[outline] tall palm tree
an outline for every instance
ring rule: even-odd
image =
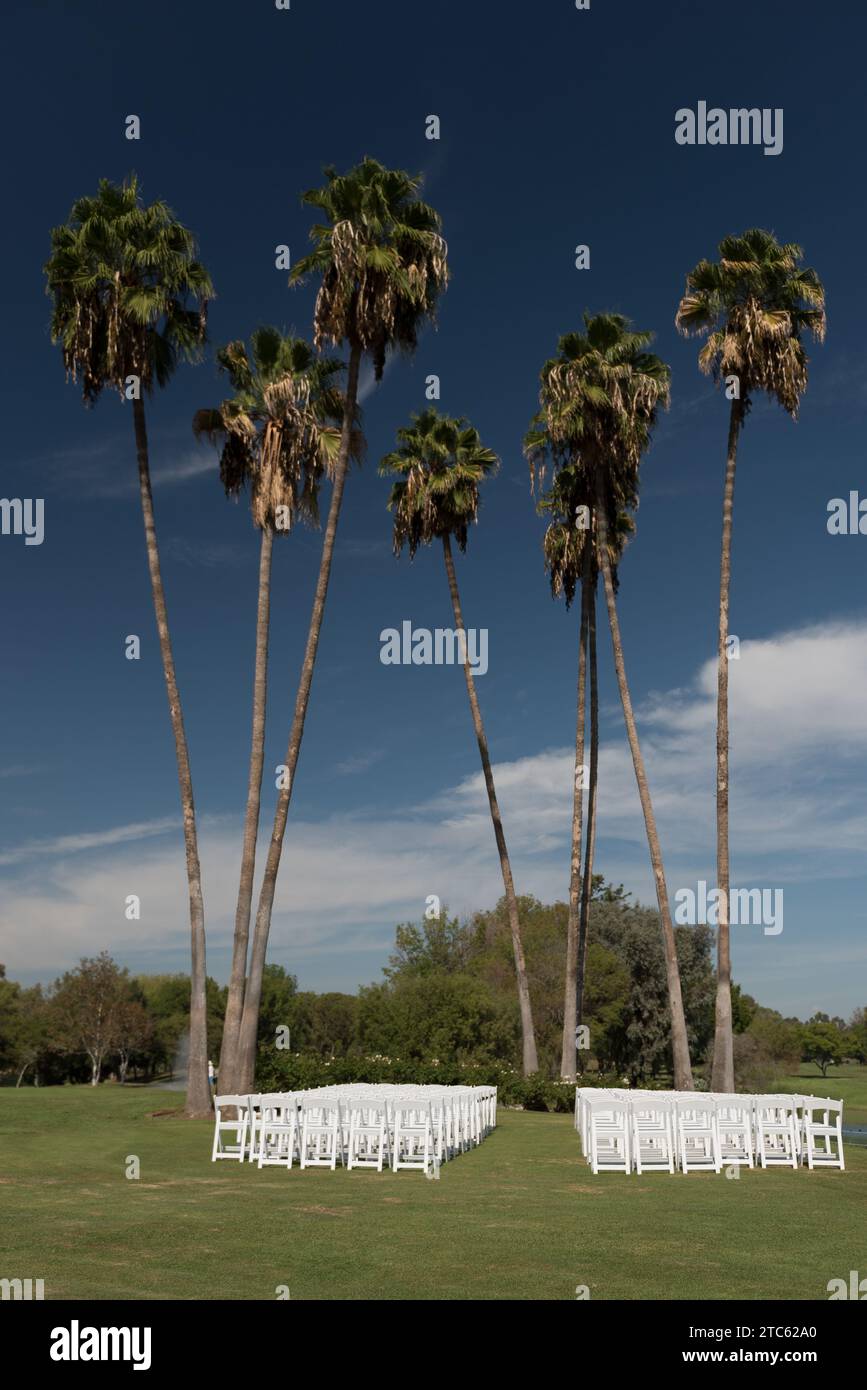
[[[448,282],[447,251],[438,214],[418,197],[421,179],[366,158],[344,176],[327,167],[325,187],[305,192],[302,202],[319,210],[323,220],[312,227],[313,250],[293,267],[289,283],[298,283],[314,272],[322,277],[314,312],[314,345],[348,343],[349,355],[345,407],[321,559],[285,761],[286,773],[279,793],[257,909],[239,1041],[239,1088],[252,1088],[262,981],[277,877],[327,595],[333,552],[355,425],[360,365],[364,354],[372,359],[376,381],[381,379],[389,349],[414,350],[422,325],[434,316],[437,298]]]
[[[533,479],[544,475],[549,455],[556,461],[552,484],[539,498],[537,512],[550,518],[543,540],[543,555],[553,598],[563,597],[568,612],[580,581],[582,598],[580,623],[574,784],[561,1069],[561,1078],[574,1081],[576,1074],[576,1029],[582,1020],[598,782],[598,681],[596,639],[596,592],[598,573],[592,502],[587,475],[578,463],[562,463],[557,467],[559,439],[549,435],[543,414],[537,415],[524,441]],[[581,862],[584,815],[585,719],[587,671],[590,675],[590,749],[584,867]],[[620,513],[616,554],[612,543],[612,572],[617,586],[617,562],[631,525],[626,513]]]
[[[191,934],[191,990],[189,1079],[185,1113],[194,1116],[210,1113],[210,1096],[207,1073],[205,927],[195,812],[188,749],[171,645],[154,518],[144,397],[168,382],[180,360],[199,361],[206,333],[206,306],[214,291],[208,273],[197,258],[195,240],[163,201],[143,204],[134,174],[119,186],[102,179],[95,195],[79,198],[73,205],[66,223],[51,230],[51,253],[44,269],[53,306],[50,336],[60,344],[68,377],[81,382],[85,404],[94,404],[107,386],[132,399],[140,492],[151,586],[175,746],[183,816]]]
[[[502,874],[515,963],[522,1033],[523,1070],[526,1076],[538,1069],[537,1049],[515,889],[480,708],[468,655],[462,611],[451,546],[452,536],[463,553],[466,549],[469,525],[477,520],[480,483],[495,472],[500,464],[496,455],[482,444],[477,431],[463,419],[452,419],[431,408],[413,417],[411,426],[398,430],[399,448],[381,459],[380,473],[398,475],[390,492],[389,507],[394,513],[393,537],[395,554],[400,555],[405,544],[412,560],[419,546],[439,539],[442,543],[446,572],[461,649],[462,662]]]
[[[289,532],[298,518],[318,525],[318,494],[322,475],[331,474],[338,454],[344,402],[335,380],[344,364],[336,359],[319,359],[304,340],[262,326],[252,334],[249,354],[243,342],[234,342],[217,352],[217,362],[229,379],[234,394],[216,408],[199,410],[193,420],[194,434],[221,446],[220,474],[227,496],[237,497],[246,486],[250,488],[253,523],[261,531],[250,763],[231,967],[219,1067],[220,1087],[224,1094],[237,1092],[238,1044],[243,1009],[264,758],[272,555],[274,535]],[[358,453],[357,435],[352,441],[351,453]]]
[[[668,404],[670,372],[666,365],[646,349],[653,335],[632,330],[627,319],[617,314],[584,315],[584,333],[571,333],[560,339],[557,356],[542,369],[541,412],[557,459],[570,459],[581,466],[594,507],[596,560],[603,579],[615,667],[652,864],[663,939],[671,1019],[675,1088],[691,1089],[692,1077],[678,963],[659,838],[627,681],[616,600],[612,545],[616,550],[621,513],[634,510],[638,499],[638,468],[648,444],[659,407]]]
[[[728,650],[732,528],[735,475],[740,434],[754,394],[764,391],[795,419],[808,378],[808,358],[801,339],[806,331],[822,342],[826,326],[824,289],[815,270],[801,267],[804,251],[797,244],[780,244],[771,232],[755,229],[720,241],[718,262],[703,260],[688,274],[675,325],[684,335],[708,335],[699,355],[699,367],[718,381],[732,379],[724,492],[718,633],[717,735],[716,742],[717,887],[719,892],[717,987],[712,1082],[715,1091],[732,1091],[734,1084],[730,933]]]
[[[594,577],[588,608],[587,642],[590,679],[590,747],[587,827],[580,907],[577,960],[576,1005],[576,1027],[584,1023],[586,975],[589,937],[589,913],[592,891],[598,796],[599,727],[596,594],[597,585]]]

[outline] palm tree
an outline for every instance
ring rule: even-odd
[[[718,635],[717,734],[716,742],[717,886],[719,892],[717,989],[712,1084],[716,1091],[732,1091],[734,1084],[730,938],[728,652],[731,551],[735,475],[740,434],[754,394],[763,390],[796,420],[808,377],[807,357],[801,337],[807,331],[822,342],[826,326],[824,289],[815,270],[800,267],[804,252],[797,244],[779,244],[772,233],[755,228],[738,237],[725,237],[719,245],[719,262],[702,261],[688,274],[675,325],[684,334],[708,335],[699,355],[700,370],[728,383],[731,400],[724,491]]]
[[[314,345],[348,343],[349,357],[345,407],[318,577],[285,761],[286,771],[279,793],[257,909],[239,1041],[239,1088],[252,1088],[262,981],[277,877],[327,595],[333,552],[355,426],[360,364],[365,353],[371,357],[376,381],[381,379],[389,349],[414,350],[422,325],[434,316],[437,298],[448,282],[447,251],[436,212],[417,197],[422,180],[367,158],[344,176],[327,167],[325,187],[305,192],[302,202],[318,209],[324,218],[311,229],[312,251],[292,268],[290,283],[298,283],[312,273],[322,275],[314,312]]]
[[[692,1079],[678,962],[659,839],[627,681],[617,609],[612,547],[617,551],[622,513],[633,510],[638,501],[638,470],[641,457],[648,446],[659,406],[668,404],[670,373],[664,362],[646,350],[653,335],[631,330],[628,320],[619,314],[584,315],[584,333],[571,333],[560,339],[557,356],[542,369],[541,410],[557,461],[576,461],[586,476],[585,487],[594,503],[596,561],[603,578],[616,674],[650,852],[663,937],[672,1030],[672,1048],[676,1089],[691,1089]]]
[[[575,768],[573,800],[561,1077],[566,1080],[576,1079],[576,1029],[582,1020],[598,782],[598,681],[596,639],[596,592],[598,577],[592,503],[586,474],[577,463],[557,463],[559,441],[548,434],[543,413],[536,416],[524,442],[534,484],[536,476],[544,476],[548,455],[556,461],[551,487],[540,495],[537,511],[550,519],[543,540],[543,555],[553,598],[563,597],[568,612],[580,581],[582,594],[579,644]],[[586,690],[588,668],[590,675],[590,722],[591,726],[586,835],[583,872],[581,863],[583,830]],[[623,512],[618,518],[617,549],[612,545],[612,572],[617,586],[617,562],[632,524]]]
[[[589,934],[589,911],[592,892],[596,829],[598,786],[599,733],[598,669],[597,652],[596,579],[594,575],[588,610],[587,638],[590,679],[590,727],[591,731],[588,792],[587,831],[585,839],[585,856],[580,907],[577,960],[576,1007],[576,1028],[584,1023],[585,992]]]
[[[599,575],[592,501],[586,473],[579,464],[564,462],[563,438],[549,435],[543,412],[536,415],[524,442],[534,484],[537,476],[544,478],[549,457],[555,461],[551,488],[541,494],[537,508],[541,515],[551,517],[543,541],[543,555],[554,599],[563,595],[568,612],[580,581],[582,589],[576,731],[576,778],[573,793],[572,840],[561,1071],[564,1080],[576,1079],[576,1029],[583,1020],[584,996],[598,788],[599,713],[596,626],[596,593]],[[633,525],[627,513],[621,512],[609,543],[613,580],[617,589],[617,564]],[[583,778],[578,775],[585,766],[585,729],[587,671],[590,684],[590,752],[587,785],[587,834],[583,836]],[[573,459],[579,442],[572,440]],[[584,837],[584,867],[580,863]]]
[[[208,273],[196,257],[195,240],[163,201],[143,205],[134,174],[119,186],[102,179],[95,195],[77,199],[66,223],[51,231],[51,254],[45,266],[47,291],[53,300],[51,337],[60,344],[68,377],[81,382],[85,404],[95,404],[105,386],[132,400],[140,492],[150,578],[176,754],[183,816],[191,932],[191,989],[189,1082],[185,1112],[193,1117],[210,1113],[210,1096],[207,1073],[205,927],[194,801],[186,736],[176,678],[156,535],[149,465],[144,396],[167,384],[180,360],[199,361],[206,332],[206,306],[214,291]]]
[[[477,520],[480,483],[495,472],[500,463],[496,455],[482,444],[477,431],[463,419],[452,419],[431,408],[413,417],[412,426],[398,430],[399,448],[382,459],[379,473],[398,475],[390,494],[388,508],[394,512],[393,548],[398,556],[406,544],[412,560],[419,546],[441,539],[472,718],[480,755],[502,874],[515,963],[522,1034],[523,1071],[526,1076],[538,1069],[537,1049],[515,889],[490,760],[488,746],[468,654],[463,617],[451,546],[452,536],[463,553],[466,549],[469,525]]]
[[[231,966],[219,1067],[221,1092],[236,1093],[239,1035],[243,1008],[264,757],[272,554],[274,535],[289,532],[298,518],[318,525],[318,496],[321,477],[332,472],[339,448],[344,401],[334,381],[344,364],[336,359],[319,359],[302,339],[281,334],[275,327],[259,327],[251,336],[250,354],[240,341],[217,351],[217,362],[229,378],[234,394],[215,409],[198,410],[193,422],[194,434],[221,446],[220,474],[227,496],[237,497],[247,485],[250,489],[254,524],[261,531],[251,746],[242,854]],[[350,451],[357,454],[356,438]]]

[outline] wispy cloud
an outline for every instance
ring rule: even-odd
[[[391,543],[386,539],[376,539],[354,538],[345,538],[341,543],[341,551],[344,556],[355,559],[378,559],[390,556],[392,551]]]
[[[366,753],[351,757],[336,764],[334,770],[338,775],[357,775],[367,771],[384,757],[385,749],[375,749]]]
[[[180,825],[178,817],[168,817],[146,822],[138,822],[101,831],[73,834],[25,842],[0,854],[0,865],[9,866],[35,859],[49,859],[142,840],[162,835]]]
[[[180,485],[208,474],[217,475],[216,455],[213,450],[191,450],[176,457],[168,463],[154,463],[151,468],[151,482],[155,489]],[[91,483],[93,493],[105,499],[126,497],[138,493],[138,476],[134,465],[124,458],[123,467],[119,467],[110,475],[103,472]]]
[[[210,569],[218,569],[237,568],[250,562],[250,556],[240,547],[225,543],[205,541],[191,541],[181,536],[174,536],[169,538],[164,547],[166,557],[178,563],[191,568],[202,567]]]

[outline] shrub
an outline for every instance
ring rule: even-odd
[[[326,1059],[314,1054],[277,1052],[269,1050],[268,1054],[259,1058],[256,1075],[256,1085],[260,1091],[294,1091],[335,1084],[380,1083],[430,1085],[493,1085],[497,1087],[499,1104],[542,1112],[573,1113],[575,1099],[575,1083],[546,1078],[538,1071],[525,1079],[515,1068],[503,1062],[441,1062],[435,1059],[423,1061],[378,1055],[364,1056],[354,1054]],[[620,1084],[616,1078],[593,1072],[592,1079],[583,1076],[582,1083],[597,1086]]]

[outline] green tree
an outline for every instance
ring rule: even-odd
[[[512,1049],[514,1034],[510,1014],[492,995],[482,981],[467,974],[431,972],[422,975],[410,974],[386,985],[370,987],[359,992],[359,1028],[361,1043],[366,1052],[419,1061],[460,1062],[495,1060]]]
[[[845,1036],[835,1024],[828,1022],[811,1021],[803,1028],[801,1036],[801,1056],[803,1061],[817,1065],[824,1079],[830,1065],[840,1064],[845,1054]]]
[[[467,640],[451,545],[453,538],[462,552],[466,550],[469,526],[477,520],[480,484],[497,470],[500,460],[482,443],[477,431],[465,420],[446,417],[432,408],[414,416],[411,425],[398,431],[398,449],[381,459],[380,473],[396,475],[387,505],[394,514],[393,541],[396,556],[407,546],[412,560],[420,545],[441,542],[469,702],[480,757],[508,907],[522,1027],[524,1072],[527,1076],[539,1068],[517,900],[485,732],[468,653]]]
[[[867,1060],[867,1009],[860,1007],[854,1010],[848,1024],[848,1050],[863,1065]]]
[[[725,237],[719,246],[719,262],[702,260],[688,275],[676,317],[677,328],[684,334],[708,335],[699,355],[700,370],[726,382],[730,408],[724,493],[718,634],[717,732],[716,737],[717,887],[721,896],[719,909],[716,1019],[712,1087],[719,1092],[731,1092],[734,1082],[729,896],[729,780],[728,651],[732,529],[735,477],[739,439],[754,394],[764,391],[796,420],[808,377],[807,358],[802,339],[806,332],[823,341],[826,323],[823,285],[814,270],[800,267],[804,251],[794,243],[780,245],[771,232],[753,228],[740,236]]]
[[[447,908],[442,908],[437,916],[424,918],[420,925],[409,923],[399,924],[396,929],[395,948],[383,972],[387,980],[391,980],[408,973],[424,974],[438,972],[450,974],[466,970],[472,948],[468,927],[456,917],[449,917]]]
[[[0,1071],[6,1069],[14,1060],[14,1036],[17,1020],[20,985],[6,979],[5,966],[0,963]]]
[[[294,1002],[294,1016],[301,1026],[298,1048],[329,1058],[346,1056],[356,1048],[358,1039],[358,997],[336,992],[329,992],[324,994],[312,994],[297,995]],[[297,1035],[293,1023],[293,1038]]]
[[[745,1032],[756,1012],[758,1006],[756,1000],[751,996],[745,993],[739,985],[733,984],[731,988],[732,1013],[733,1027],[735,1034]]]
[[[65,1051],[86,1054],[91,1066],[91,1086],[98,1086],[106,1058],[117,1048],[121,1032],[121,1014],[129,999],[129,981],[127,971],[122,970],[104,950],[97,958],[83,958],[76,969],[65,973],[55,986],[51,995],[51,1016],[55,1043]]]
[[[121,1084],[125,1083],[128,1070],[134,1055],[146,1052],[152,1040],[154,1027],[153,1022],[142,1003],[130,996],[120,1002],[116,1011],[114,1023],[114,1050],[117,1055],[117,1064],[118,1078]]]
[[[52,1039],[51,1010],[41,986],[37,984],[29,988],[15,987],[17,991],[14,1012],[11,1019],[11,1040],[12,1063],[16,1077],[16,1087],[20,1087],[27,1073],[32,1071],[34,1085],[40,1085],[40,1076],[47,1068],[50,1074],[53,1050]]]
[[[319,210],[323,219],[312,228],[313,250],[293,267],[289,282],[297,284],[311,274],[322,276],[314,313],[314,338],[317,349],[325,343],[349,346],[348,375],[340,443],[334,464],[332,490],[319,570],[282,779],[257,908],[239,1039],[238,1089],[252,1088],[260,994],[278,871],[324,613],[335,541],[355,427],[360,365],[364,354],[371,358],[376,380],[381,379],[389,349],[413,350],[423,324],[433,317],[438,296],[447,283],[447,250],[437,213],[418,198],[421,180],[367,158],[344,176],[328,167],[325,187],[305,192],[302,202]]]
[[[298,518],[318,525],[318,496],[322,476],[333,473],[340,447],[343,401],[335,381],[344,364],[334,359],[319,359],[302,339],[280,333],[274,327],[260,327],[252,333],[249,353],[243,342],[233,342],[216,353],[219,366],[227,374],[234,394],[215,408],[198,410],[193,422],[194,434],[220,446],[220,477],[227,495],[236,498],[245,487],[250,489],[253,520],[261,535],[255,653],[251,743],[241,865],[224,1029],[219,1065],[220,1088],[223,1093],[237,1092],[239,1036],[243,1011],[256,850],[260,812],[265,739],[272,555],[274,534],[289,533]],[[360,450],[357,431],[351,439],[350,454],[357,456]]]
[[[191,1116],[208,1114],[211,1106],[207,1074],[205,924],[192,783],[187,742],[175,670],[155,527],[144,400],[156,386],[166,386],[180,360],[199,360],[205,337],[206,305],[214,293],[208,273],[197,258],[194,238],[162,201],[143,205],[135,175],[119,186],[102,179],[95,196],[82,197],[73,204],[67,222],[51,231],[51,254],[45,266],[47,290],[53,301],[51,340],[60,343],[67,374],[82,385],[85,403],[93,405],[107,386],[132,399],[140,493],[152,594],[175,746],[184,828],[191,936],[190,1066],[186,1113]]]

